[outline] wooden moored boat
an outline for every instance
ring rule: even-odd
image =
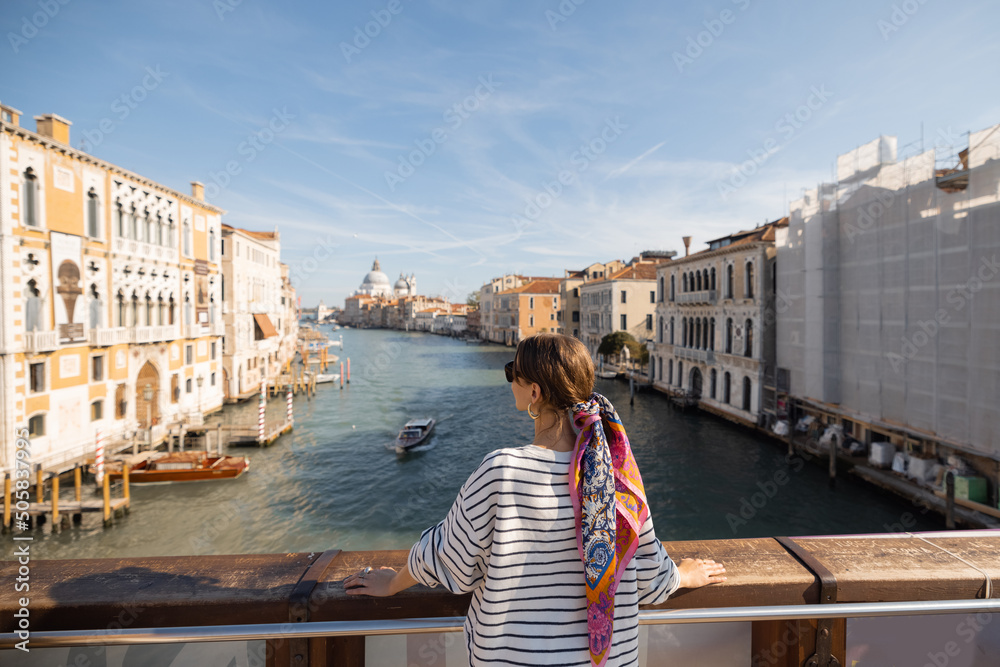
[[[421,419],[413,419],[407,422],[397,436],[395,443],[397,451],[404,451],[421,443],[428,438],[436,422],[434,418],[423,418]]]
[[[232,456],[209,456],[206,451],[172,452],[161,457],[138,462],[130,471],[130,484],[169,482],[201,481],[237,478],[249,469],[249,458]],[[122,470],[107,471],[113,482],[122,476]]]

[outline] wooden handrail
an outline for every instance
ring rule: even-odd
[[[291,605],[300,619],[305,604],[310,621],[361,620],[463,616],[471,597],[418,586],[389,598],[347,597],[340,582],[366,565],[400,567],[406,562],[407,550],[363,552],[268,554],[30,561],[31,630],[38,631],[226,625],[293,622]],[[794,538],[794,544],[822,565],[836,578],[836,602],[972,599],[983,595],[985,577],[972,563],[1000,583],[1000,531],[957,531],[920,534],[926,541],[904,534]],[[658,609],[816,604],[821,602],[819,577],[773,538],[664,542],[674,561],[687,557],[712,558],[727,565],[727,583],[694,590],[680,590]],[[14,632],[13,617],[20,595],[10,586],[0,589],[0,632]],[[19,565],[15,560],[0,563],[0,580],[14,582]],[[754,645],[768,642],[768,623],[754,623]],[[995,584],[993,597],[1000,595]]]

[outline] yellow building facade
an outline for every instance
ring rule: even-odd
[[[109,446],[124,445],[134,437],[161,441],[172,426],[200,421],[203,414],[222,405],[222,314],[220,265],[221,209],[204,202],[202,185],[194,182],[189,196],[70,147],[70,122],[53,114],[37,116],[35,132],[22,127],[20,111],[0,103],[0,424],[0,469],[12,469],[16,428],[29,429],[33,464],[49,469],[68,465],[93,453],[98,431]]]

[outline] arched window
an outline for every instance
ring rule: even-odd
[[[753,357],[753,324],[751,319],[746,319],[744,326],[744,357]]]
[[[168,216],[168,233],[167,240],[166,244],[172,248],[176,249],[176,244],[175,225],[172,216]]]
[[[695,323],[695,334],[693,347],[700,348],[702,336],[701,331],[701,320],[698,318],[696,318]]]
[[[162,294],[157,297],[157,325],[162,326],[166,324],[165,317],[165,303]]]
[[[23,188],[22,199],[23,225],[28,226],[36,227],[39,225],[38,216],[38,180],[33,168],[29,167],[23,173],[22,190]]]
[[[709,332],[709,349],[714,351],[716,343],[715,342],[715,319],[714,317],[710,319]]]
[[[190,224],[186,219],[183,224],[182,234],[183,250],[184,255],[189,256],[191,253],[191,229]]]
[[[701,291],[702,289],[702,284],[701,273],[697,271],[696,276],[696,291]]]
[[[742,409],[749,412],[751,408],[751,393],[752,385],[751,381],[747,376],[743,380],[743,404]]]
[[[734,295],[734,268],[732,264],[731,264],[726,267],[727,273],[727,277],[726,298],[732,299]]]
[[[658,372],[659,370],[658,377],[659,379],[662,383],[663,377],[663,361],[662,357],[658,359],[658,366],[659,364]]]
[[[723,378],[723,395],[722,402],[729,405],[730,401],[731,377],[729,372],[725,372]]]
[[[673,358],[668,361],[668,378],[667,383],[672,386],[673,382]]]
[[[655,356],[650,356],[650,366],[649,373],[651,382],[656,380],[656,372],[655,374],[657,360]]]
[[[658,301],[663,303],[664,297],[664,278],[661,276],[658,281]]]
[[[677,386],[683,388],[683,361],[678,361],[677,382]]]
[[[671,302],[675,301],[675,275],[671,275],[670,286],[670,300]]]
[[[175,310],[175,300],[173,296],[170,296],[168,304],[168,308],[169,324],[171,325],[175,324],[175,319],[176,315]]]
[[[145,229],[144,234],[144,241],[148,243],[155,243],[155,237],[154,226],[153,220],[149,213],[148,209],[146,209],[144,215],[144,225]]]
[[[208,237],[208,247],[209,261],[215,261],[215,234],[214,230],[210,230]]]
[[[133,205],[129,214],[129,238],[135,240],[139,240],[138,218],[135,206]]]
[[[99,214],[99,201],[98,196],[94,188],[91,188],[88,193],[87,208],[87,235],[94,238],[99,238],[99,224],[98,220]]]
[[[712,266],[710,274],[710,290],[716,290],[716,268]]]
[[[713,368],[710,372],[710,396],[712,399],[716,399],[717,389],[717,371]]]
[[[663,340],[664,336],[663,333],[664,325],[664,321],[663,317],[659,317],[659,327],[658,342],[663,344]]]
[[[118,200],[116,203],[116,213],[115,211],[116,219],[116,233],[119,238],[126,238],[126,217],[122,203]]]
[[[126,303],[124,295],[120,290],[116,296],[117,309],[116,310],[117,315],[116,318],[116,325],[119,327],[123,327],[127,326],[127,316]]]
[[[101,326],[101,313],[103,306],[96,284],[90,285],[88,310],[89,314],[89,329],[95,329]]]
[[[733,322],[732,318],[727,318],[726,323],[726,329],[725,336],[726,334],[725,352],[728,354],[732,354],[733,340]]]
[[[164,245],[164,226],[161,214],[157,213],[156,220],[156,244],[161,246]]]
[[[709,273],[707,268],[702,270],[703,281],[703,285],[705,290],[710,290],[709,283]]]
[[[669,326],[670,326],[669,333],[669,343],[674,345],[675,339],[674,331],[675,329],[675,322],[673,317],[671,316]]]
[[[688,326],[688,322],[687,318],[683,318],[682,323],[682,344],[681,342],[682,347],[687,347]]]
[[[134,291],[131,298],[131,303],[132,313],[130,325],[133,326],[138,326],[139,320],[139,300],[137,295]]]
[[[703,335],[701,348],[706,350],[709,349],[709,322],[707,317],[702,317],[702,329]]]
[[[687,273],[684,273],[682,277],[682,292],[686,293],[688,290],[688,277]]]
[[[192,325],[192,306],[189,295],[185,295],[184,312],[184,324],[188,326]]]
[[[42,329],[42,302],[39,289],[35,280],[31,279],[26,283],[25,298],[25,331],[30,332],[37,331]]]
[[[745,290],[746,298],[754,298],[754,262],[747,262],[745,269]]]
[[[153,324],[152,313],[153,315],[153,306],[152,297],[147,293],[145,297],[145,307],[144,322],[145,326],[152,326]]]

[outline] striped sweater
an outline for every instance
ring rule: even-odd
[[[498,450],[488,455],[464,485],[444,521],[426,530],[409,552],[408,567],[415,580],[430,587],[441,585],[453,593],[474,593],[464,628],[470,662],[473,666],[540,665],[589,666],[584,568],[579,554],[568,477],[572,452],[558,452],[531,445]],[[677,569],[656,537],[650,517],[642,527],[638,549],[623,575],[615,597],[614,633],[606,667],[638,664],[638,604],[661,604],[680,585]]]

